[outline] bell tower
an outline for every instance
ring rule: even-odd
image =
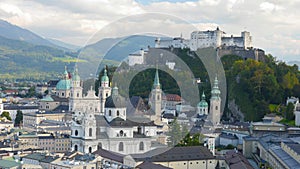
[[[218,86],[219,81],[218,83],[217,75],[215,78],[213,87],[211,92],[210,107],[210,111],[209,113],[210,119],[214,126],[218,125],[220,123],[221,113],[221,100],[220,95],[221,93]]]
[[[100,84],[101,82],[99,89],[99,93],[98,95],[100,99],[100,113],[103,114],[104,114],[105,108],[105,104],[106,98],[108,98],[111,94],[111,87],[109,87],[109,78],[107,74],[107,70],[105,66],[104,73],[105,74],[101,77],[101,81]]]
[[[161,115],[162,99],[162,93],[161,86],[159,80],[158,68],[157,70],[156,68],[156,72],[154,82],[151,93],[150,94],[149,104],[151,109],[155,114],[155,118],[156,120],[161,119]]]
[[[71,111],[75,111],[77,105],[80,101],[80,98],[81,100],[83,94],[82,93],[83,89],[81,85],[81,82],[80,77],[78,73],[78,69],[76,64],[75,67],[71,81],[71,93],[70,97],[69,110]]]

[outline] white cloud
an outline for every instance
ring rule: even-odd
[[[126,26],[113,28],[116,31],[130,30],[132,26],[149,27],[149,30],[155,28],[159,31],[166,32],[173,35],[178,35],[182,32],[186,38],[190,36],[186,24],[190,23],[200,29],[214,29],[217,25],[223,30],[230,34],[238,34],[245,29],[251,32],[253,36],[255,46],[262,48],[276,56],[286,56],[299,55],[299,41],[295,35],[298,33],[300,26],[300,14],[298,9],[300,6],[300,1],[269,0],[264,2],[260,0],[245,1],[243,0],[205,0],[172,3],[168,2],[154,2],[147,5],[140,4],[133,0],[126,0],[122,1],[116,0],[53,0],[49,1],[39,0],[1,0],[0,5],[0,18],[7,20],[12,23],[29,29],[43,36],[62,40],[79,45],[85,44],[86,40],[96,32],[108,24],[121,18],[127,16],[149,12],[160,12],[182,18],[188,23],[173,23],[175,25],[161,28],[158,21],[161,18],[153,18],[142,21],[133,18]],[[279,35],[277,37],[272,35]]]

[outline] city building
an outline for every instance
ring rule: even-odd
[[[157,132],[157,126],[151,121],[140,123],[132,121],[127,118],[127,102],[125,98],[120,95],[116,86],[109,93],[109,80],[105,69],[104,75],[101,79],[101,85],[99,88],[99,98],[94,102],[86,104],[80,101],[85,99],[83,98],[78,98],[78,103],[83,103],[79,106],[74,103],[72,111],[74,112],[72,120],[71,129],[72,133],[71,138],[72,146],[72,150],[79,151],[85,153],[91,153],[101,148],[122,154],[139,153],[143,153],[149,151],[151,148],[151,143]],[[156,90],[162,92],[159,88],[160,84],[159,83],[158,74],[157,72],[154,85]],[[154,100],[154,106],[156,106],[157,113],[161,113],[161,107],[158,107],[159,104]],[[99,111],[102,106],[102,100],[105,104],[103,113]],[[95,96],[94,92],[90,89],[88,96]],[[156,98],[161,99],[161,95],[155,94]]]

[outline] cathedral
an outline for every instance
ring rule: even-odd
[[[127,100],[119,94],[117,85],[111,88],[107,74],[107,69],[104,70],[104,74],[101,79],[101,84],[99,88],[99,96],[97,97],[92,87],[84,97],[83,93],[83,89],[80,82],[80,78],[76,67],[71,82],[69,109],[73,112],[71,128],[71,136],[72,150],[87,153],[91,153],[101,148],[123,154],[134,154],[148,152],[151,148],[151,142],[156,141],[157,131],[157,125],[152,121],[140,123],[132,121],[127,118],[127,113],[126,106]],[[156,116],[160,116],[161,106],[161,91],[159,82],[158,71],[155,77],[154,87],[152,93],[154,94],[151,101],[152,105],[155,109]]]

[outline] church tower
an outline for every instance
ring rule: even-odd
[[[88,110],[87,110],[85,114],[84,115],[82,122],[83,137],[81,138],[84,140],[96,140],[96,120],[94,114]],[[84,153],[91,153],[97,150],[97,145],[94,145],[89,142],[85,141],[84,143],[83,141],[83,146],[82,148]]]
[[[162,99],[162,92],[159,80],[159,76],[157,68],[156,71],[153,87],[150,95],[149,104],[152,111],[154,111],[156,120],[160,120],[161,119],[161,115]]]
[[[210,119],[214,126],[218,125],[220,123],[221,113],[221,100],[220,95],[221,93],[219,89],[218,84],[219,83],[217,77],[216,77],[214,81],[214,84],[211,92],[210,107],[210,111],[209,113]]]
[[[99,89],[99,95],[98,93],[100,100],[100,113],[103,114],[104,114],[105,108],[105,104],[106,98],[108,98],[111,94],[111,87],[109,87],[109,78],[107,74],[107,70],[105,67],[104,71],[104,75],[101,78],[101,83]]]
[[[80,77],[78,73],[78,69],[76,64],[75,68],[71,81],[71,93],[70,98],[69,109],[70,111],[74,111],[78,102],[80,102],[80,98],[81,99],[83,95],[82,93],[83,89],[81,85],[81,82]]]
[[[201,101],[198,103],[197,108],[197,113],[199,116],[208,115],[208,104],[205,99],[205,96],[204,91],[201,97]]]

